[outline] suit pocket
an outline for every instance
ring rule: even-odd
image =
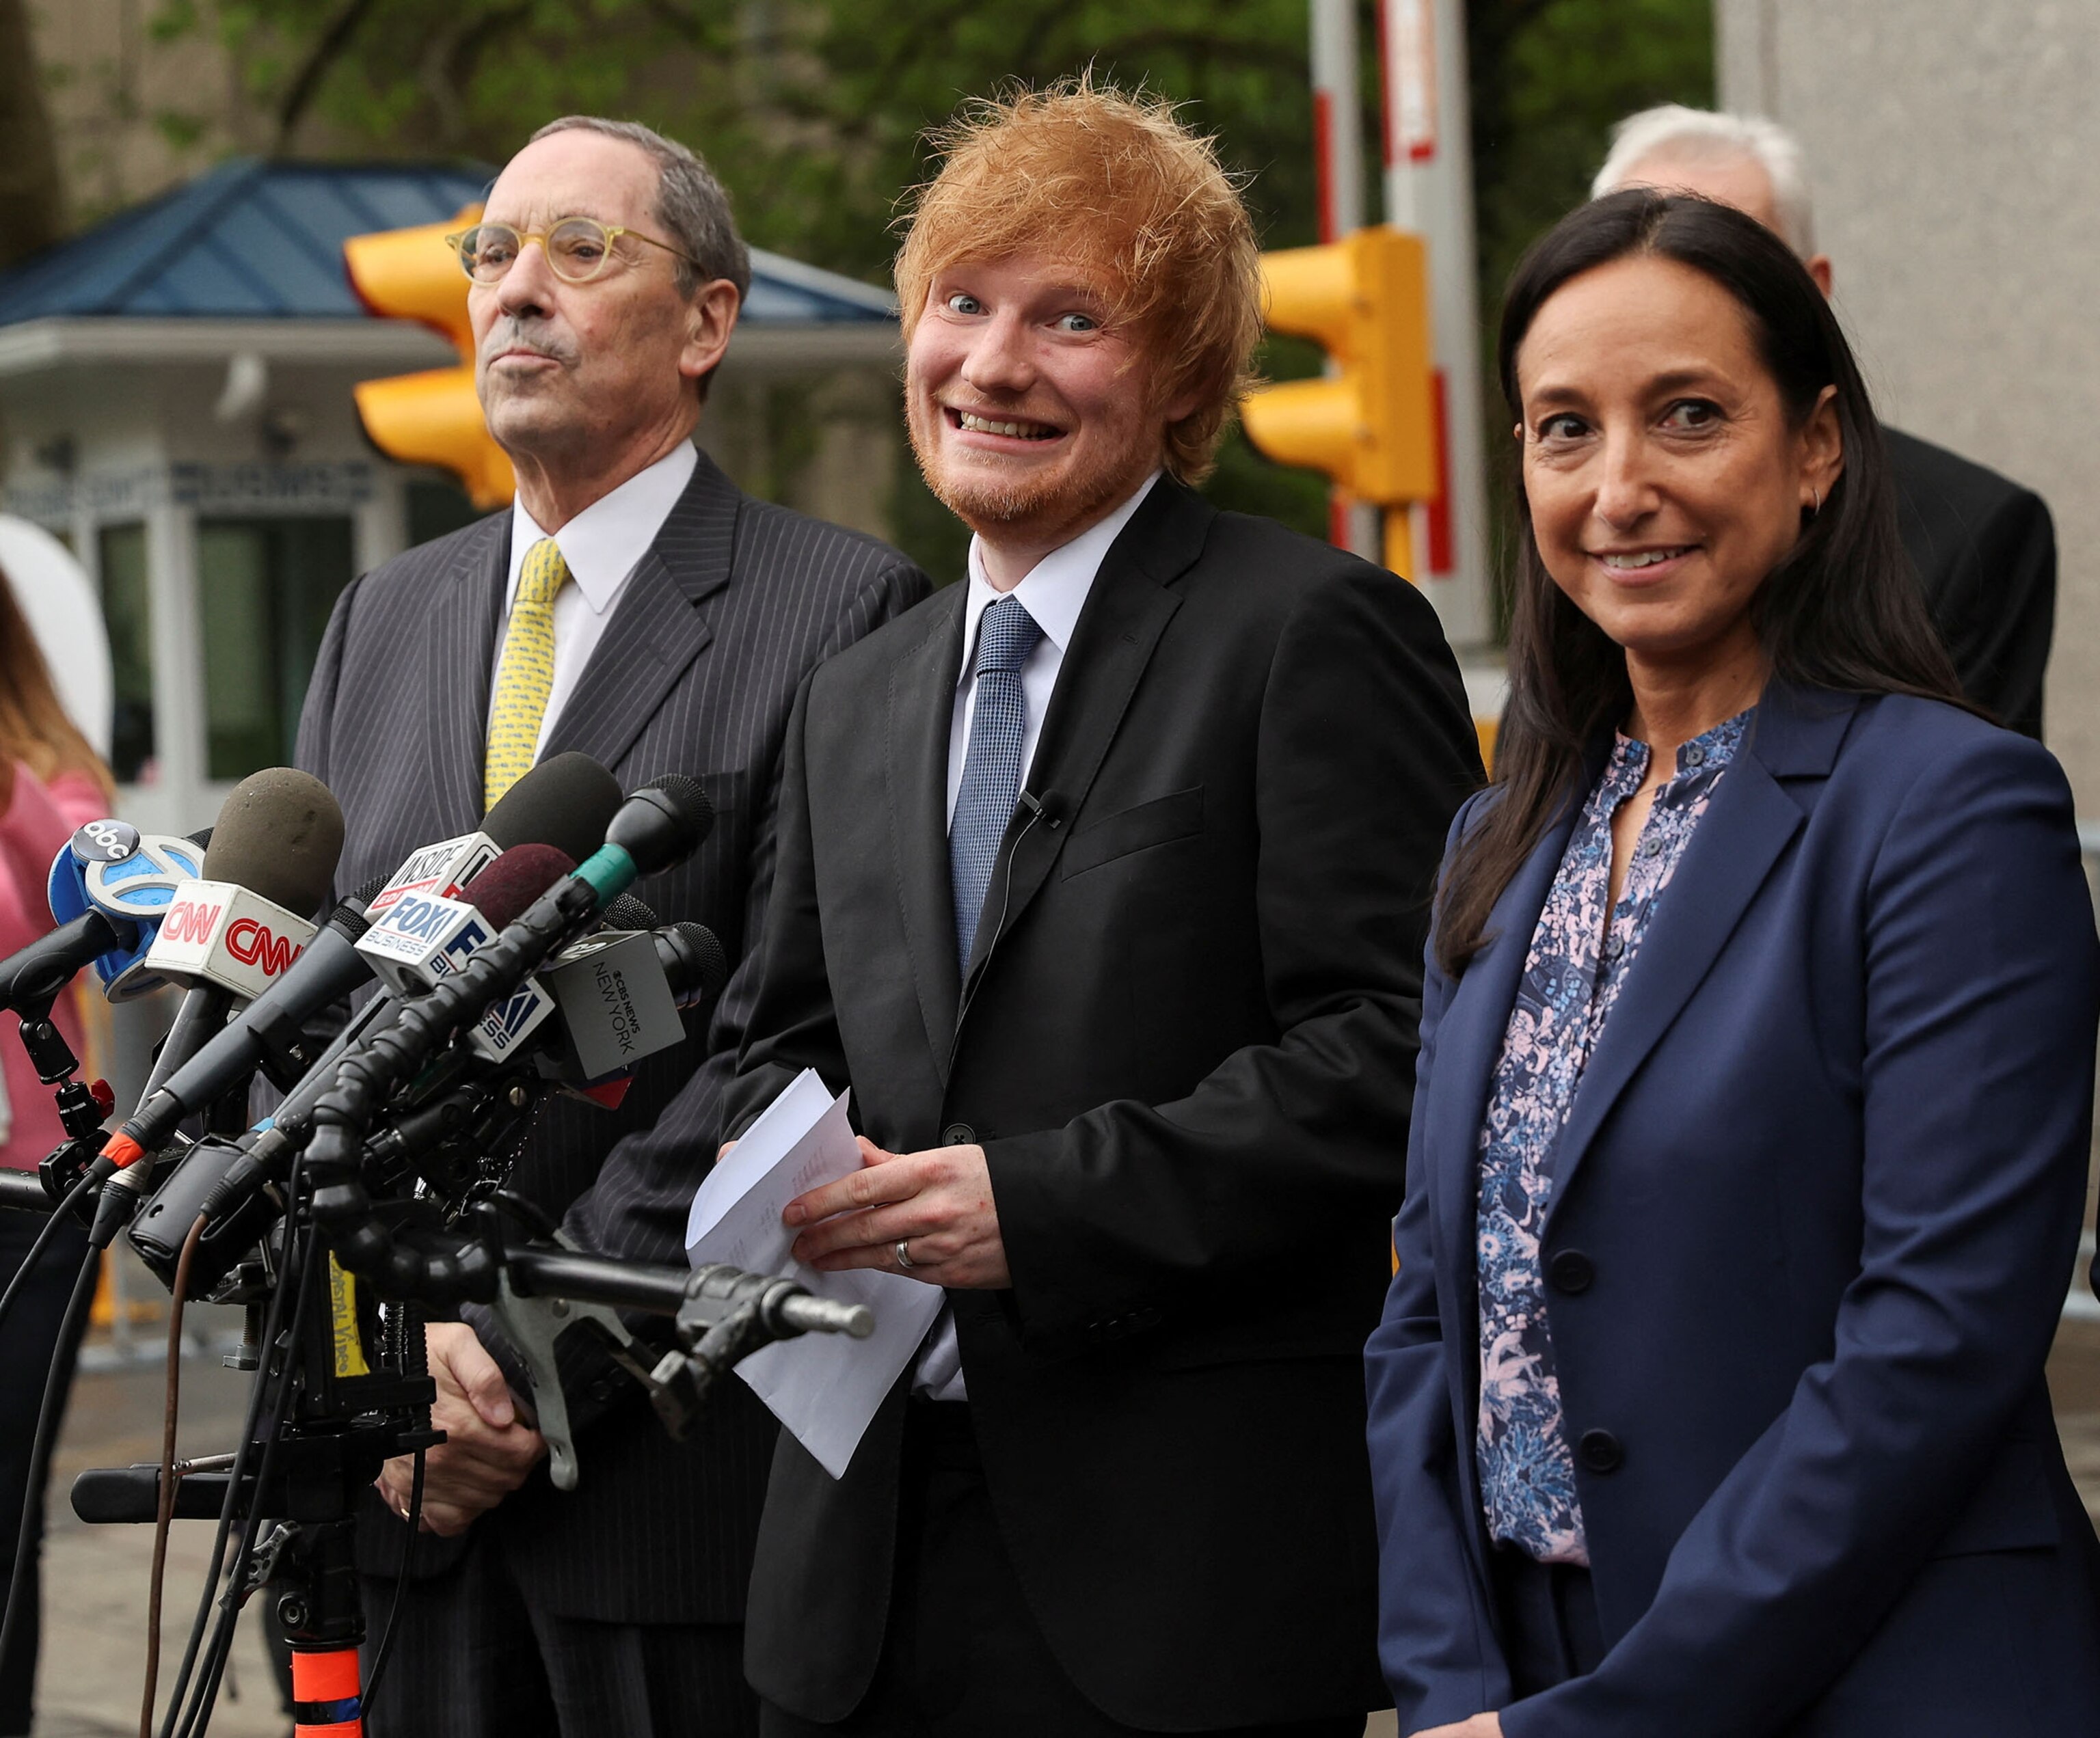
[[[1138,850],[1201,833],[1203,825],[1203,791],[1198,785],[1110,814],[1075,833],[1061,854],[1060,879],[1067,879]]]

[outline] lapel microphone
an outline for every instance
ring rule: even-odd
[[[1023,788],[1018,794],[1018,803],[1029,812],[1033,821],[1039,821],[1054,832],[1063,825],[1063,798],[1054,791],[1046,791],[1040,798]]]

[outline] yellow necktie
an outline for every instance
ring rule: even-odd
[[[555,642],[553,611],[554,598],[571,576],[554,539],[545,537],[527,551],[509,618],[489,719],[484,773],[484,807],[492,808],[534,764],[538,739],[553,681]]]

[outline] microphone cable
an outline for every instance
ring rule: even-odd
[[[65,1216],[85,1198],[97,1180],[90,1173],[84,1173],[51,1212],[46,1224],[36,1237],[17,1271],[0,1296],[0,1330],[3,1327],[31,1271],[40,1263]]]
[[[5,1657],[20,1621],[31,1567],[37,1559],[38,1528],[51,1458],[64,1409],[60,1400],[71,1373],[71,1360],[55,1356],[48,1374],[37,1423],[4,1617],[0,1617],[0,1657]],[[101,1251],[91,1248],[82,1263],[62,1321],[58,1344],[64,1348],[78,1332],[93,1298],[99,1271]]]
[[[413,1454],[411,1495],[405,1515],[406,1528],[400,1563],[386,1623],[361,1691],[361,1709],[368,1717],[376,1705],[376,1692],[387,1661],[410,1578],[410,1566],[425,1492],[426,1449],[417,1449]]]
[[[163,1438],[150,1579],[143,1687],[139,1724],[139,1738],[153,1738],[152,1718],[157,1697],[166,1553],[174,1505],[176,1455],[182,1352],[182,1327],[193,1257],[208,1221],[201,1215],[192,1224],[179,1252],[172,1286],[166,1360]]]
[[[263,1496],[276,1467],[283,1433],[297,1392],[297,1370],[304,1349],[306,1318],[317,1286],[316,1276],[325,1257],[316,1239],[310,1238],[299,1277],[285,1357],[255,1480],[255,1494],[224,1575],[219,1610],[192,1695],[192,1705],[177,1731],[177,1738],[196,1738],[208,1726],[230,1654],[243,1602],[240,1596],[248,1576],[263,1515]],[[228,1503],[237,1501],[238,1484],[229,1481]]]
[[[273,1289],[260,1342],[263,1362],[252,1387],[209,1559],[211,1565],[201,1590],[190,1634],[160,1731],[160,1738],[173,1738],[180,1710],[189,1692],[210,1622],[214,1593],[232,1533],[233,1518],[267,1401],[271,1397],[269,1360],[276,1348],[289,1295],[293,1297],[294,1334],[286,1353],[287,1365],[275,1394],[276,1404],[273,1434],[288,1409],[291,1377],[303,1324],[307,1290],[302,1269],[298,1285],[280,1284]],[[294,1154],[288,1176],[285,1196],[295,1215],[304,1155]],[[295,1242],[295,1226],[288,1220],[285,1233],[288,1262]]]

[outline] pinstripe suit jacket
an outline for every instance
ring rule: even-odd
[[[816,664],[925,596],[925,576],[877,540],[744,496],[705,456],[629,585],[542,751],[588,752],[630,789],[667,772],[699,777],[719,818],[699,854],[635,889],[665,922],[691,919],[714,929],[732,964],[743,961],[770,888],[776,780],[788,717],[801,680]],[[339,599],[318,655],[299,730],[298,764],[330,786],[347,819],[338,890],[392,869],[417,845],[471,831],[479,819],[490,677],[501,624],[511,522],[505,514],[407,552],[355,581]],[[739,1384],[730,1384],[683,1445],[670,1442],[638,1392],[624,1380],[571,1398],[580,1426],[580,1489],[565,1496],[540,1475],[484,1520],[549,1609],[604,1621],[739,1622],[773,1433],[770,1418]],[[563,1101],[543,1114],[518,1163],[517,1184],[589,1246],[642,1259],[681,1262],[686,1209],[716,1145],[721,1089],[734,1061],[754,986],[749,964],[739,963],[716,1008],[690,1015],[688,1042],[648,1061],[618,1113]],[[390,1572],[399,1561],[399,1524],[373,1502],[364,1543],[369,1566]],[[457,1548],[426,1539],[417,1555],[426,1569],[451,1561]]]

